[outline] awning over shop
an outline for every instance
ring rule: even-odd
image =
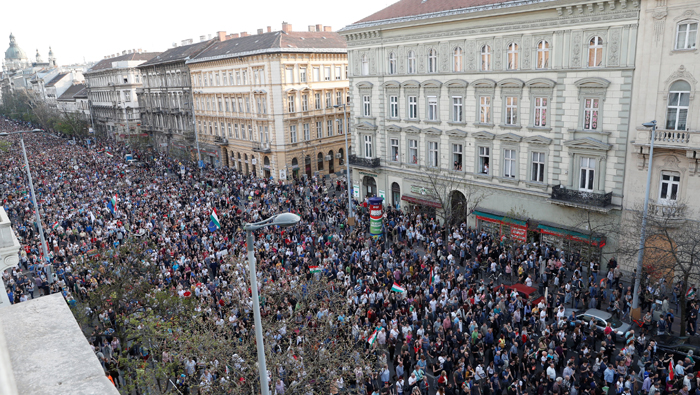
[[[402,195],[401,200],[403,200],[413,204],[422,205],[437,208],[441,208],[441,204],[437,202],[410,196],[408,195]]]
[[[564,238],[583,242],[598,247],[604,247],[606,244],[606,238],[601,235],[588,235],[579,231],[552,226],[543,224],[539,224],[537,228],[541,233],[557,236]]]
[[[488,221],[493,222],[505,223],[518,226],[525,227],[528,225],[526,220],[511,218],[507,216],[493,212],[488,212],[481,210],[475,210],[473,213],[477,218]]]

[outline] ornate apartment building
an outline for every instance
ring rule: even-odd
[[[281,31],[259,29],[257,35],[219,33],[219,41],[188,61],[192,80],[197,128],[203,160],[213,165],[234,167],[247,175],[251,173],[268,178],[283,179],[332,174],[341,171],[345,158],[345,143],[344,106],[348,99],[347,52],[345,40],[327,26],[315,25],[305,32],[294,32],[290,24],[284,23]]]
[[[142,85],[141,74],[136,67],[160,54],[133,50],[123,51],[121,55],[113,55],[98,62],[84,73],[92,116],[94,121],[96,132],[105,133],[120,139],[142,135],[140,120],[140,110],[136,92]]]
[[[339,31],[348,41],[352,100],[353,182],[356,196],[383,195],[387,203],[409,210],[430,211],[441,204],[431,197],[431,191],[424,175],[456,180],[450,199],[452,205],[465,201],[466,189],[478,189],[487,196],[468,217],[469,223],[501,235],[504,240],[537,241],[587,257],[598,257],[613,240],[601,230],[609,219],[620,220],[640,3],[636,1],[511,1],[494,5],[492,1],[402,0]]]
[[[638,47],[637,66],[634,77],[635,90],[633,96],[630,126],[630,141],[627,157],[627,169],[624,192],[625,218],[638,224],[640,212],[644,201],[652,130],[641,125],[654,120],[657,122],[650,189],[649,212],[653,224],[664,224],[670,226],[681,226],[687,220],[697,220],[700,210],[700,199],[693,197],[700,188],[700,104],[695,99],[700,77],[700,51],[698,47],[698,27],[700,23],[700,0],[657,0],[642,2],[638,41],[645,44]]]
[[[139,104],[142,130],[153,138],[153,143],[157,150],[172,153],[180,150],[184,156],[190,157],[195,146],[191,84],[189,69],[184,62],[195,56],[216,41],[210,40],[192,44],[190,40],[184,40],[182,45],[168,50],[137,66],[141,76],[142,88],[136,90]]]

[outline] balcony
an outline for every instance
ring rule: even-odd
[[[271,146],[269,142],[254,142],[252,148],[254,152],[267,153],[271,153]]]
[[[360,158],[353,154],[349,155],[350,165],[359,167],[370,168],[375,168],[380,167],[380,158]]]
[[[686,220],[686,214],[685,205],[681,204],[660,202],[649,202],[648,210],[648,214],[651,220],[655,222],[658,225],[668,227],[674,227],[683,224]]]
[[[683,149],[681,150],[692,149],[697,150],[700,146],[700,131],[692,130],[679,130],[657,129],[654,138],[654,145],[659,148],[674,149]],[[648,148],[651,142],[651,130],[644,128],[638,128],[638,134],[634,146],[642,146]],[[647,153],[648,149],[644,151]]]
[[[608,212],[612,205],[612,192],[606,193],[605,194],[567,189],[560,185],[552,187],[552,190],[550,202],[554,204],[587,209],[592,209],[595,211],[601,211]]]
[[[214,142],[219,145],[224,146],[228,145],[228,141],[226,138],[219,136],[214,136]]]

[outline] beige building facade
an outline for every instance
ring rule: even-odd
[[[356,198],[372,195],[384,196],[385,202],[407,211],[430,211],[441,203],[432,198],[424,173],[440,180],[454,180],[450,204],[464,202],[471,189],[488,195],[467,218],[470,224],[512,241],[536,241],[585,259],[604,259],[614,240],[602,230],[609,222],[619,222],[622,205],[633,76],[635,67],[639,1],[510,1],[507,8],[487,1],[463,1],[433,0],[416,5],[414,0],[402,0],[339,31],[348,39],[352,104],[353,171],[352,182]]]
[[[282,31],[260,30],[255,35],[218,33],[220,41],[187,62],[191,74],[197,130],[203,160],[211,165],[232,167],[244,173],[277,180],[334,174],[342,170],[345,158],[345,136],[344,105],[348,100],[347,55],[345,40],[328,27],[316,25],[303,32],[294,32],[291,25],[284,23]]]

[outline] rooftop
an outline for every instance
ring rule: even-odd
[[[146,62],[138,66],[141,68],[176,61],[183,61],[195,56],[212,44],[216,40],[209,40],[189,45],[175,47],[157,55]]]
[[[70,73],[60,73],[57,75],[49,81],[46,85],[46,87],[51,87],[53,86]]]
[[[161,53],[159,52],[145,52],[139,53],[133,52],[127,54],[106,59],[102,60],[90,68],[87,72],[92,72],[104,70],[112,68],[112,63],[122,61],[141,60],[148,61]]]
[[[74,100],[76,95],[85,89],[85,84],[83,83],[79,83],[81,84],[75,84],[68,88],[58,99],[60,101],[69,101]]]

